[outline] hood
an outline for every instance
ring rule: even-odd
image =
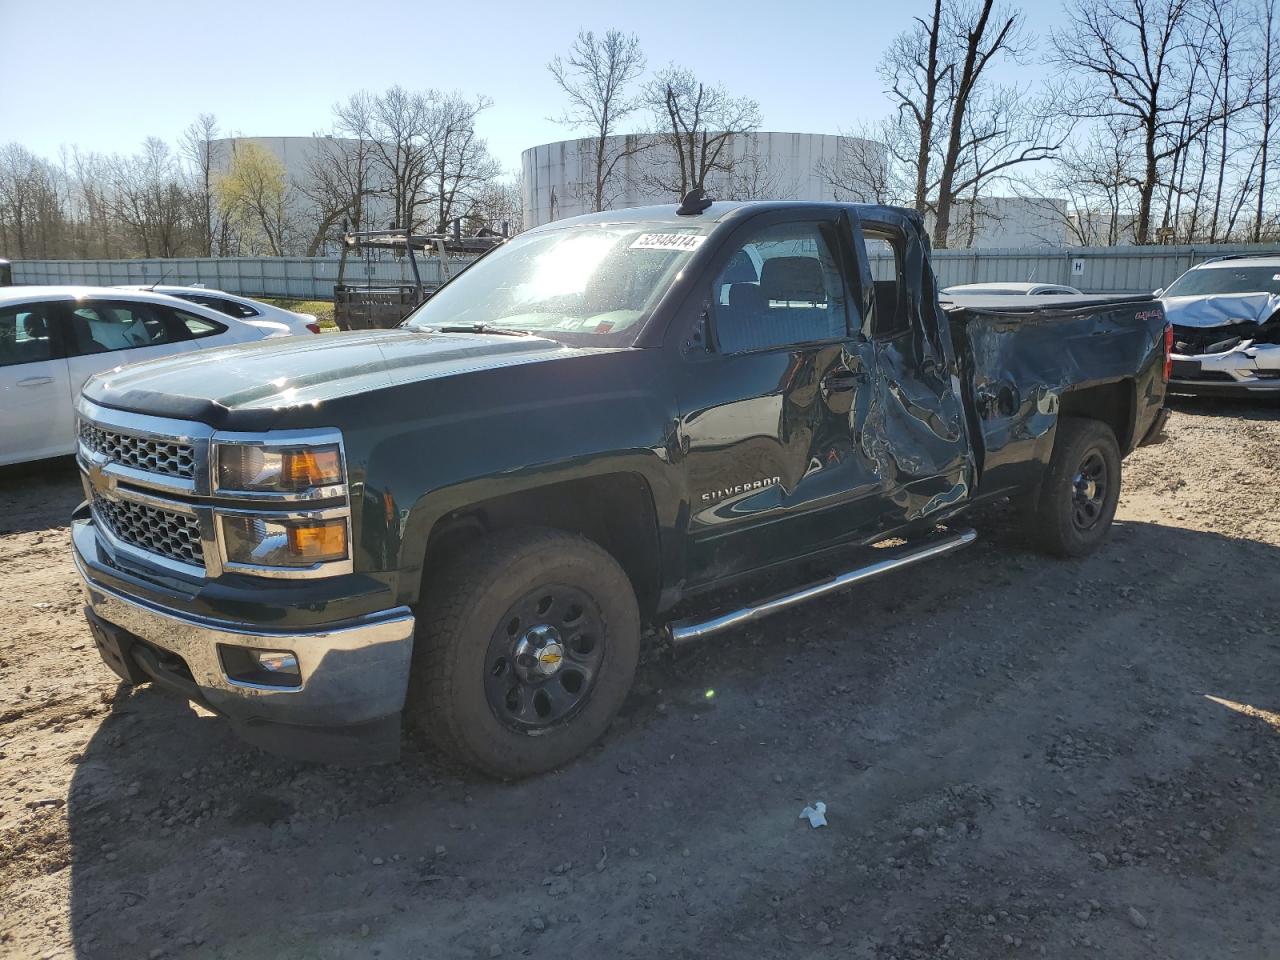
[[[1248,324],[1263,323],[1280,309],[1280,296],[1266,293],[1243,293],[1239,294],[1220,294],[1163,298],[1167,319],[1176,326],[1187,327],[1218,327],[1244,323]]]
[[[274,339],[210,350],[201,350],[116,368],[89,379],[82,392],[88,399],[107,406],[149,414],[193,419],[221,427],[230,412],[281,413],[305,408],[316,409],[338,398],[449,376],[592,353],[611,352],[608,348],[572,348],[543,338],[458,333],[430,333],[393,329]]]

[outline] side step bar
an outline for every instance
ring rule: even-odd
[[[672,645],[679,647],[719,632],[745,625],[790,607],[913,564],[945,555],[970,544],[976,539],[976,531],[966,529],[920,546],[906,549],[887,559],[834,576],[828,579],[776,597],[704,621],[682,620],[668,625],[667,632]]]

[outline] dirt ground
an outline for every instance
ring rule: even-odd
[[[71,464],[0,480],[0,957],[431,958],[537,957],[1178,958],[1280,957],[1280,406],[1179,401],[1165,446],[1141,450],[1126,462],[1125,490],[1111,543],[1087,562],[1050,561],[1031,551],[1001,513],[977,517],[978,546],[711,642],[675,661],[657,656],[643,667],[635,695],[603,744],[567,770],[513,786],[481,781],[412,749],[400,765],[355,772],[281,762],[238,743],[223,723],[152,690],[122,691],[97,658],[82,620],[65,523],[80,494]],[[821,799],[830,826],[813,830],[798,814]]]

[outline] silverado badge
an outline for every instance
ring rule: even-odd
[[[702,503],[713,503],[725,498],[735,496],[739,494],[780,484],[782,478],[775,476],[725,487],[701,494]]]

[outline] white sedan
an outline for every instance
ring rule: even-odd
[[[320,333],[320,327],[315,315],[291,311],[239,295],[219,290],[195,286],[161,285],[147,286],[127,286],[121,289],[161,293],[207,307],[222,314],[266,328],[283,325],[292,334]]]
[[[209,308],[154,292],[78,286],[23,286],[0,288],[0,465],[71,454],[76,444],[73,405],[85,380],[97,372],[176,353],[291,335],[292,331],[280,323],[256,324],[230,317]]]

